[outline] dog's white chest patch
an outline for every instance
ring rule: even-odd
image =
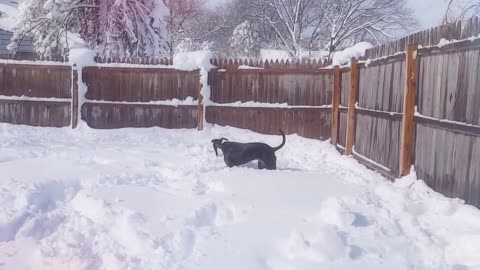
[[[218,157],[223,157],[224,155],[222,149],[217,149],[218,153]]]

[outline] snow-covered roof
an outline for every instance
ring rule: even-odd
[[[14,0],[0,0],[0,29],[2,29],[7,31],[11,30],[14,25],[16,21],[16,19],[19,13],[17,6],[18,6],[18,1]]]
[[[11,40],[13,33],[10,31],[14,25],[18,15],[18,11],[17,7],[19,2],[15,0],[0,0],[0,54],[12,54],[13,52],[8,50],[7,47]],[[33,48],[33,41],[31,37],[25,37],[19,47],[17,52],[22,53],[34,53]]]
[[[8,50],[7,47],[10,42],[13,35],[13,33],[11,32],[0,29],[0,54],[13,54],[13,52]],[[25,37],[21,43],[17,51],[17,52],[22,53],[34,53],[33,46],[33,41],[31,37]]]

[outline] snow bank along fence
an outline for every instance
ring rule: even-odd
[[[332,141],[341,151],[353,156],[366,165],[392,177],[408,174],[413,164],[419,178],[425,180],[429,186],[449,197],[458,197],[473,205],[480,206],[480,25],[477,17],[463,25],[459,23],[418,33],[396,42],[372,49],[367,52],[370,60],[364,61],[352,61],[351,67],[335,68],[335,83],[333,101]],[[445,37],[458,41],[448,44],[441,39]]]

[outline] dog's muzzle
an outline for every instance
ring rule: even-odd
[[[223,152],[221,148],[219,147],[218,146],[216,143],[213,143],[213,147],[216,155],[217,157],[221,157],[223,156]]]

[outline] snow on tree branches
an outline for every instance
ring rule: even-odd
[[[237,26],[233,31],[232,37],[230,39],[230,44],[233,49],[235,56],[243,58],[244,57],[252,58],[256,56],[260,49],[260,45],[258,32],[254,28],[253,24],[247,20]]]
[[[14,30],[14,36],[9,48],[14,50],[26,35],[32,35],[34,39],[34,48],[41,56],[64,55],[69,47],[69,33],[79,33],[81,37],[91,49],[95,49],[100,55],[110,57],[134,57],[153,56],[161,54],[164,49],[161,36],[165,34],[164,18],[169,12],[161,0],[24,0],[19,4],[20,18]]]

